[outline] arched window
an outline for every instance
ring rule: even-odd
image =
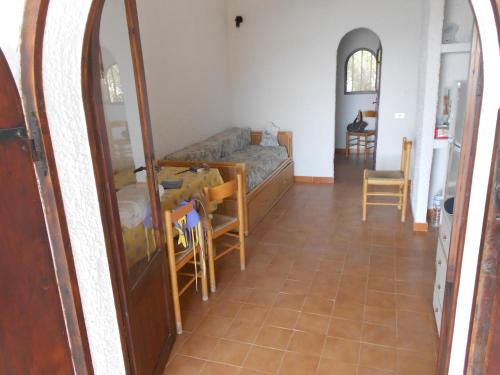
[[[359,49],[352,52],[347,58],[345,72],[345,94],[374,93],[376,90],[377,68],[377,62],[375,54],[371,51],[367,49]]]

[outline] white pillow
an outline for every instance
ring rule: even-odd
[[[278,137],[279,127],[277,126],[272,122],[271,121],[270,126],[263,130],[260,145],[266,147],[274,147],[279,146],[278,139]]]

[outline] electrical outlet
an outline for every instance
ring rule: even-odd
[[[394,118],[400,120],[400,119],[404,119],[406,116],[406,114],[404,113],[395,113],[394,116]]]

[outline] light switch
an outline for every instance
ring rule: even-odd
[[[404,119],[406,116],[406,114],[404,113],[395,113],[394,118],[397,119]]]

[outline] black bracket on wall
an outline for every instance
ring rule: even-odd
[[[243,17],[238,15],[235,19],[236,27],[239,28],[241,23],[243,23]]]

